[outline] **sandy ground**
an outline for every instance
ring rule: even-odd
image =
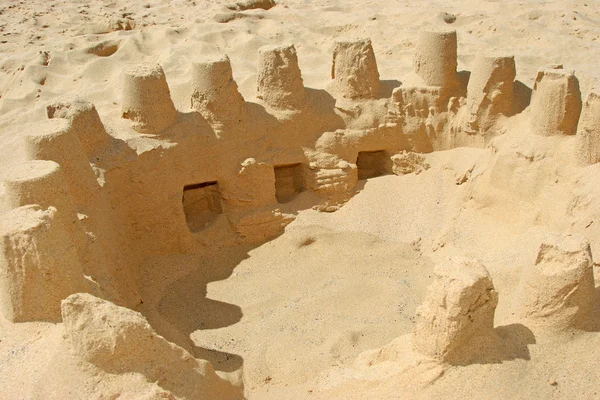
[[[386,176],[361,182],[356,195],[339,211],[329,214],[304,209],[281,237],[260,246],[246,246],[152,259],[142,266],[145,303],[140,310],[160,334],[228,373],[243,368],[248,399],[257,399],[552,398],[587,399],[600,397],[597,368],[599,333],[594,329],[562,335],[522,325],[513,316],[512,300],[522,269],[532,262],[542,234],[550,230],[583,232],[597,255],[600,251],[599,203],[598,165],[579,169],[563,159],[572,144],[520,139],[518,135],[527,121],[527,111],[507,124],[508,134],[496,143],[497,149],[457,149],[426,156],[431,168],[418,175]],[[576,71],[584,99],[593,81],[600,77],[600,9],[591,1],[373,1],[317,1],[283,0],[270,11],[253,10],[225,24],[215,21],[225,1],[4,1],[0,1],[0,177],[23,158],[19,147],[22,124],[45,118],[45,104],[61,94],[76,93],[93,102],[105,122],[119,117],[119,77],[124,66],[149,61],[162,63],[177,109],[189,110],[189,65],[196,55],[224,52],[231,58],[233,74],[246,101],[255,98],[257,49],[264,44],[291,42],[296,45],[305,86],[322,89],[330,77],[333,39],[342,35],[371,37],[382,80],[399,80],[410,71],[418,29],[441,22],[445,13],[454,14],[459,46],[459,70],[468,69],[475,53],[514,53],[518,80],[531,87],[538,67],[559,62]],[[478,258],[486,265],[501,296],[494,326],[509,348],[502,356],[440,370],[423,364],[412,364],[409,348],[415,308],[422,302],[435,262],[456,254]],[[153,386],[138,375],[109,375],[93,369],[82,370],[66,346],[60,324],[34,323],[12,324],[0,318],[0,397],[8,399],[140,398]],[[390,363],[370,369],[356,361],[361,353],[384,346],[397,338],[405,362]],[[545,155],[539,162],[526,164],[516,155],[534,146]],[[295,202],[301,209],[304,200],[301,195]]]

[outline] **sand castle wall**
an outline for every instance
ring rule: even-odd
[[[498,116],[510,116],[513,112],[514,59],[510,56],[487,56],[476,59],[469,84],[458,77],[456,32],[451,30],[422,31],[415,55],[415,72],[423,83],[396,87],[390,95],[382,92],[373,48],[369,39],[345,39],[336,41],[332,66],[331,93],[305,88],[293,44],[262,47],[258,53],[257,102],[246,101],[239,92],[226,55],[198,59],[190,66],[190,111],[174,109],[167,78],[159,65],[143,65],[126,68],[120,81],[122,119],[108,122],[112,129],[106,128],[93,104],[77,98],[58,99],[47,106],[48,120],[25,129],[24,147],[31,160],[47,160],[47,172],[26,197],[16,181],[7,180],[7,209],[37,204],[42,207],[55,207],[67,230],[63,246],[74,246],[81,269],[97,283],[99,295],[131,308],[141,301],[137,288],[139,264],[147,257],[192,251],[202,245],[226,246],[241,242],[260,243],[279,234],[293,218],[294,198],[312,196],[314,207],[332,212],[350,198],[358,180],[401,171],[394,163],[403,161],[395,154],[422,153],[465,145],[485,146],[497,133]],[[575,132],[578,118],[576,79],[572,73],[550,71],[538,76],[531,108],[534,117],[533,133]],[[560,96],[559,108],[542,111],[543,103]],[[586,125],[593,126],[593,117],[585,117]],[[589,116],[593,100],[585,104]],[[119,135],[108,135],[118,129]]]

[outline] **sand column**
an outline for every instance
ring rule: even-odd
[[[62,168],[62,173],[75,203],[79,206],[84,206],[91,202],[98,185],[94,174],[80,141],[73,129],[71,122],[65,119],[59,118],[44,121],[30,126],[24,137],[25,152],[30,160],[49,160],[57,162]]]
[[[528,319],[533,323],[545,325],[560,329],[572,326],[577,327],[585,323],[590,316],[595,304],[596,295],[593,272],[593,261],[589,242],[581,234],[548,234],[543,240],[538,250],[535,264],[525,268],[519,288],[519,315]]]
[[[293,45],[278,45],[274,46],[264,46],[259,49],[258,74],[257,85],[257,97],[263,100],[265,104],[273,108],[280,109],[290,109],[294,110],[302,108],[305,101],[305,91],[301,74],[298,64],[298,60],[296,50]]]
[[[513,56],[495,56],[485,55],[476,58],[469,81],[467,89],[467,108],[470,114],[467,127],[472,130],[487,130],[494,122],[498,113],[508,116],[512,114],[514,102],[514,93],[513,88],[516,70]]]
[[[164,72],[160,64],[135,66],[124,71],[123,76],[122,117],[133,121],[133,129],[141,133],[156,134],[170,127],[177,121],[178,115],[171,98],[169,89]]]
[[[417,309],[413,340],[414,349],[420,353],[439,360],[447,360],[454,357],[456,351],[464,347],[472,337],[493,334],[494,314],[498,301],[498,297],[488,272],[484,266],[478,261],[460,258],[454,258],[449,262],[437,265],[434,270],[435,277],[433,282],[428,289],[425,301]]]
[[[66,97],[52,102],[46,106],[48,118],[52,119],[57,118],[63,118],[71,121],[71,127],[78,138],[88,158],[100,150],[110,145],[110,137],[106,131],[95,107],[92,103],[77,97]]]
[[[333,88],[335,92],[343,97],[354,99],[365,98],[373,98],[378,94],[380,85],[378,69],[374,53],[370,39],[337,39],[334,46],[332,72]]]
[[[600,162],[600,92],[596,89],[592,87],[587,99],[583,105],[581,116],[578,126],[577,138],[577,156],[578,160],[581,165],[588,165]]]
[[[71,244],[68,234],[61,220],[56,217],[56,209],[51,207],[46,210],[37,205],[30,205],[14,209],[3,215],[0,227],[0,310],[5,318],[13,322],[19,322],[39,320],[57,322],[61,319],[60,306],[61,300],[73,293],[85,291],[87,286],[75,249]]]
[[[531,101],[531,128],[533,133],[541,136],[564,135],[575,135],[582,107],[581,96],[578,80],[572,71],[557,69],[544,69],[538,71],[533,90]]]
[[[428,86],[436,86],[452,88],[458,84],[457,73],[457,36],[455,30],[445,29],[427,29],[420,32],[416,48],[414,63],[414,70],[423,80]]]
[[[56,207],[59,211],[58,214],[65,223],[70,225],[77,222],[77,214],[60,166],[55,161],[35,160],[20,164],[9,172],[5,178],[4,182],[6,203],[9,208],[17,208],[22,206],[36,204],[46,208],[50,206]]]
[[[217,131],[233,129],[243,126],[246,121],[245,101],[239,92],[238,87],[232,76],[232,70],[229,58],[225,55],[208,58],[192,63],[192,92],[191,104],[192,108],[200,113],[211,125]]]

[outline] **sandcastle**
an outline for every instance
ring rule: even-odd
[[[414,71],[423,84],[396,87],[388,98],[383,98],[374,50],[368,37],[335,41],[330,89],[332,98],[343,99],[343,109],[334,107],[321,115],[314,114],[316,98],[304,86],[296,49],[292,44],[263,46],[258,53],[256,102],[251,109],[236,87],[229,58],[225,54],[194,61],[190,67],[191,112],[176,109],[170,95],[167,77],[160,65],[139,65],[122,71],[121,121],[102,121],[94,105],[80,98],[61,99],[47,105],[48,120],[24,128],[24,148],[29,160],[6,178],[0,266],[0,311],[9,321],[63,321],[75,352],[93,364],[103,364],[108,370],[129,371],[152,360],[123,355],[123,365],[109,365],[97,347],[118,353],[128,346],[157,346],[185,372],[175,378],[197,380],[197,391],[191,395],[231,392],[238,396],[238,389],[216,375],[208,362],[199,361],[155,333],[145,319],[129,309],[143,303],[137,267],[147,257],[191,252],[210,243],[218,247],[242,243],[262,243],[276,236],[294,219],[294,200],[306,193],[318,199],[311,205],[320,210],[335,211],[353,195],[358,181],[386,174],[405,174],[421,168],[418,154],[464,146],[485,146],[498,134],[494,129],[501,116],[509,117],[515,113],[514,99],[515,59],[509,55],[477,57],[468,85],[457,75],[457,38],[455,30],[422,30],[415,50]],[[492,335],[497,295],[486,268],[474,260],[457,260],[437,268],[435,284],[417,314],[415,351],[446,362],[475,335]],[[576,135],[579,161],[586,165],[598,162],[597,95],[592,93],[582,108],[577,77],[567,70],[545,69],[538,72],[530,106],[532,135]],[[579,288],[567,299],[584,311],[593,292],[591,253],[583,240],[570,238],[542,246],[532,282],[544,281],[540,288],[529,282],[523,292],[522,316],[532,319],[547,318],[546,305],[561,315],[559,325],[576,326],[575,317],[562,309],[566,302],[558,276]],[[101,330],[91,311],[102,309],[109,318],[112,312],[126,314],[123,330],[143,337],[142,343],[113,343],[110,335],[100,338],[110,344],[89,342],[84,330]],[[574,271],[557,268],[552,261],[572,258],[579,263]],[[146,373],[154,380],[168,373],[164,366]],[[96,157],[99,151],[117,147],[123,151]],[[367,109],[375,118],[360,116]],[[140,146],[139,137],[152,139]],[[144,342],[155,337],[154,345]]]

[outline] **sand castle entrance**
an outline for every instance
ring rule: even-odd
[[[304,172],[302,164],[292,164],[290,165],[274,166],[275,180],[276,196],[278,203],[285,203],[290,201],[299,193],[305,190]]]
[[[218,185],[216,181],[208,182],[184,186],[182,201],[187,224],[191,232],[199,231],[209,225],[222,213],[221,196]]]
[[[391,159],[386,151],[380,150],[382,151],[369,151],[359,152],[356,163],[358,171],[358,179],[361,180],[380,176],[388,174],[391,169]]]

